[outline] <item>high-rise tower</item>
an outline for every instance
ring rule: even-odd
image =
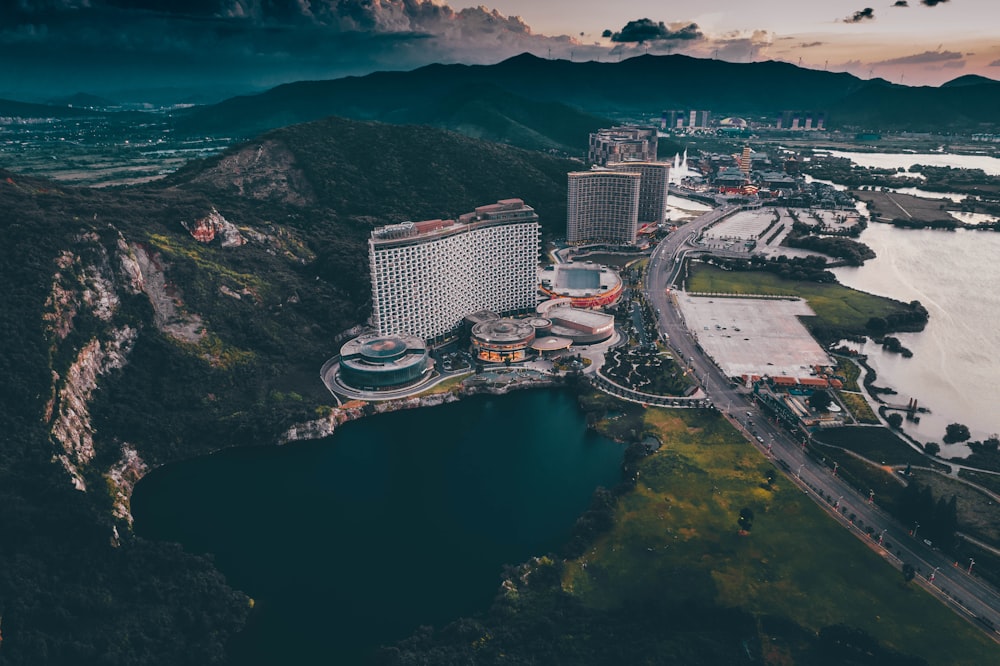
[[[604,242],[618,244],[635,244],[638,225],[639,195],[642,175],[638,172],[630,171],[595,170],[584,172],[569,172],[568,177],[567,220],[567,241],[571,243]]]
[[[481,310],[491,310],[500,313],[517,313],[534,308],[537,300],[537,269],[540,246],[540,231],[537,214],[520,199],[505,199],[461,216],[456,220],[431,220],[390,225],[374,229],[369,242],[372,290],[372,323],[382,335],[409,333],[429,340],[445,338],[457,331],[466,315]]]

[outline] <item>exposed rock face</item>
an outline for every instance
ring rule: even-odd
[[[236,247],[244,245],[247,241],[236,226],[224,218],[214,207],[208,215],[197,220],[192,225],[182,221],[183,226],[188,230],[192,237],[200,242],[208,243],[219,237],[223,247]]]
[[[73,478],[76,489],[87,490],[79,470],[80,466],[88,464],[94,457],[93,430],[89,410],[89,403],[92,393],[96,389],[98,377],[123,366],[137,336],[137,329],[126,326],[119,329],[114,329],[106,340],[93,339],[81,349],[57,392],[58,408],[50,430],[52,438],[62,451],[56,456]]]
[[[449,392],[425,396],[374,403],[353,402],[340,408],[334,408],[327,417],[295,425],[288,429],[279,439],[279,444],[302,440],[320,439],[331,435],[342,424],[375,413],[385,413],[407,409],[435,406],[460,400],[457,395]]]
[[[136,449],[128,443],[124,443],[121,448],[122,457],[111,467],[105,475],[111,488],[113,499],[113,515],[117,518],[125,520],[131,528],[133,522],[133,518],[130,512],[130,499],[135,484],[148,470],[148,466],[140,457]]]
[[[135,256],[120,232],[105,245],[97,233],[90,231],[78,236],[73,250],[64,250],[56,257],[52,285],[43,316],[48,333],[53,356],[66,344],[78,314],[88,314],[103,324],[80,349],[73,349],[73,362],[61,372],[52,369],[52,383],[43,418],[49,429],[51,440],[56,449],[54,456],[71,476],[76,489],[85,490],[86,484],[81,471],[94,457],[94,429],[91,422],[89,403],[100,377],[115,369],[123,367],[138,335],[138,330],[131,325],[114,325],[121,301],[119,293],[138,294],[143,285],[142,275]]]
[[[213,168],[199,173],[192,182],[209,184],[219,189],[233,192],[241,197],[278,202],[298,206],[304,206],[315,201],[315,194],[303,171],[296,166],[294,155],[284,144],[274,140],[266,140],[260,143],[248,145],[241,150],[227,155]]]
[[[185,342],[196,343],[206,336],[202,320],[198,315],[184,311],[182,302],[175,288],[168,285],[164,271],[163,262],[158,254],[148,252],[142,245],[132,243],[130,247],[136,260],[136,264],[140,271],[142,289],[150,299],[154,312],[154,321],[158,329],[176,339]]]

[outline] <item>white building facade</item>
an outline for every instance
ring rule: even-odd
[[[639,196],[642,174],[633,171],[623,172],[598,170],[583,172],[569,172],[568,177],[567,218],[567,241],[572,244],[591,243],[635,244],[638,226]]]
[[[429,340],[443,340],[455,333],[466,315],[483,309],[509,315],[533,309],[537,301],[537,268],[540,249],[540,231],[537,214],[520,199],[505,199],[461,216],[458,220],[434,220],[385,226],[373,230],[369,243],[372,291],[372,323],[381,335],[410,334]]]

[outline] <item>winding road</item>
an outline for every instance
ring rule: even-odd
[[[915,581],[1000,644],[1000,593],[974,575],[974,563],[954,561],[922,540],[917,529],[914,535],[910,533],[912,526],[903,526],[878,507],[877,498],[860,495],[823,463],[805,453],[801,434],[788,432],[754,404],[752,394],[737,389],[696,343],[686,326],[674,299],[679,274],[684,265],[683,257],[695,248],[691,243],[704,229],[739,208],[727,204],[689,222],[661,242],[651,256],[643,289],[658,318],[658,330],[681,360],[691,368],[706,395],[746,437],[774,461],[778,470],[784,473],[831,516],[894,566],[901,569],[904,563],[914,566],[918,572]]]

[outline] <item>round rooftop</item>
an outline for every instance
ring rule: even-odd
[[[366,359],[384,362],[400,356],[406,353],[407,349],[407,343],[399,337],[395,336],[388,336],[373,339],[363,343],[360,349],[360,354]]]
[[[525,320],[499,319],[499,320],[480,322],[473,327],[472,334],[474,338],[488,342],[501,343],[522,341],[528,338],[533,338],[535,331],[534,325]]]

